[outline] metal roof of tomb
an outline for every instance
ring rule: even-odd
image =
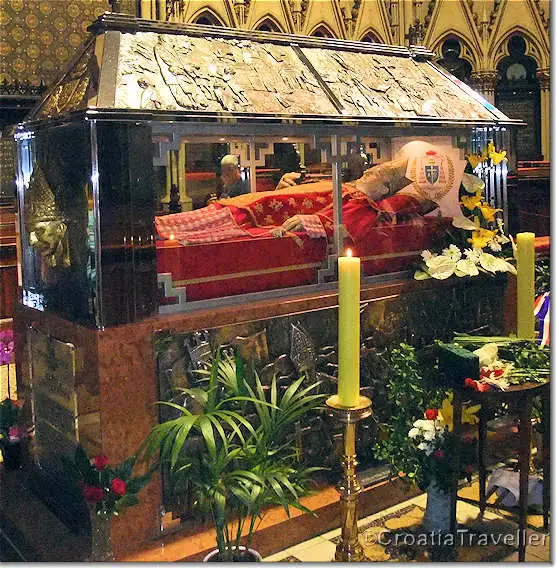
[[[104,13],[89,29],[92,34],[60,80],[48,90],[42,101],[27,117],[28,121],[62,118],[77,112],[86,112],[96,117],[147,118],[154,120],[243,121],[288,119],[301,123],[314,121],[350,124],[371,123],[411,126],[418,125],[446,126],[519,125],[522,121],[510,119],[469,87],[433,63],[436,54],[422,47],[405,47],[254,31],[250,32],[213,26],[185,25],[140,19],[122,14]]]

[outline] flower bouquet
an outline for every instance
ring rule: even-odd
[[[447,233],[444,243],[435,250],[424,250],[421,255],[422,259],[419,269],[415,272],[414,279],[421,280],[432,278],[443,280],[452,276],[463,277],[467,276],[472,277],[482,273],[494,275],[495,273],[506,272],[516,274],[516,268],[509,262],[514,256],[514,248],[511,238],[504,234],[503,220],[500,215],[501,210],[494,208],[484,200],[483,191],[486,185],[479,177],[469,173],[464,173],[462,183],[463,193],[460,203],[463,213],[452,220],[452,230]]]
[[[117,466],[110,466],[108,458],[104,455],[98,455],[90,460],[81,446],[76,447],[73,461],[64,458],[64,463],[68,472],[78,485],[82,495],[89,507],[92,537],[92,549],[89,561],[104,561],[112,559],[112,550],[110,536],[110,529],[113,516],[118,516],[121,510],[139,503],[137,495],[150,480],[152,473],[152,469],[144,474],[136,476],[132,475],[136,462],[136,457],[132,456]]]
[[[458,472],[454,471],[454,456],[455,442],[452,430],[452,394],[444,400],[440,409],[431,408],[426,410],[423,419],[416,420],[409,431],[408,436],[417,452],[418,465],[417,472],[413,473],[420,481],[422,487],[429,488],[432,484],[445,493],[450,489],[457,478],[464,477],[471,481],[475,451],[476,438],[468,437],[463,438],[464,444],[461,449],[460,463],[464,465],[463,469]],[[464,423],[476,423],[478,420],[476,416],[479,406],[467,407],[462,419]]]
[[[24,401],[7,398],[0,403],[0,448],[2,451],[4,466],[7,469],[17,469],[20,464],[21,449],[24,436],[24,431],[22,427],[17,424],[20,411]]]
[[[463,466],[456,469],[455,464],[456,441],[452,428],[452,403],[449,397],[444,400],[441,409],[430,408],[425,411],[423,419],[416,420],[408,433],[408,437],[411,441],[416,453],[417,471],[414,473],[427,491],[427,502],[423,525],[427,531],[446,532],[450,531],[450,490],[460,477],[466,477],[470,483],[473,470],[473,463],[476,451],[476,438],[468,436],[464,437],[463,444],[458,447],[460,452],[459,463]],[[463,422],[478,422],[475,413],[479,410],[479,406],[467,409],[463,417]]]
[[[526,382],[544,383],[550,379],[550,350],[548,346],[539,346],[535,340],[521,339],[512,337],[484,336],[472,336],[464,334],[456,334],[455,342],[465,348],[470,349],[476,348],[471,352],[479,356],[480,376],[477,381],[467,377],[464,382],[465,387],[481,392],[493,390],[506,390],[513,385],[519,385]]]

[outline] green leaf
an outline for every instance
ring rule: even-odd
[[[133,506],[139,504],[139,500],[137,496],[134,494],[126,494],[121,498],[117,500],[116,504],[118,508],[119,509]]]
[[[171,468],[174,468],[182,450],[184,444],[197,418],[191,415],[190,417],[184,417],[181,425],[177,432],[176,436],[173,442],[171,454],[170,459]]]
[[[198,418],[197,424],[200,429],[207,448],[210,455],[213,459],[216,455],[216,445],[213,430],[210,421],[207,417],[202,415]]]

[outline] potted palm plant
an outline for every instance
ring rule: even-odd
[[[199,512],[211,515],[216,531],[217,549],[206,556],[205,561],[258,561],[262,558],[250,547],[258,522],[263,518],[265,507],[281,505],[289,516],[291,507],[310,512],[300,502],[300,498],[309,494],[312,476],[317,468],[306,468],[298,462],[294,442],[294,425],[302,416],[315,410],[323,401],[323,396],[316,393],[317,383],[307,386],[303,376],[281,391],[275,377],[266,390],[255,373],[251,382],[246,376],[243,362],[238,354],[227,354],[218,348],[208,370],[200,372],[207,380],[206,388],[180,389],[182,393],[190,397],[196,404],[188,407],[171,401],[157,402],[177,410],[177,417],[156,425],[144,442],[143,449],[147,458],[158,453],[160,465],[168,467],[174,489],[179,492],[187,487]]]

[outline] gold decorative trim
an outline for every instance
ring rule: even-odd
[[[217,279],[224,280],[242,278],[261,275],[272,274],[282,272],[295,271],[313,268],[317,268],[321,267],[321,263],[306,263],[308,264],[293,265],[286,267],[278,267],[227,274],[215,276],[202,277],[177,281],[173,281],[173,285],[176,287],[215,281]]]
[[[421,254],[421,250],[416,250],[414,251],[407,251],[395,253],[388,253],[376,255],[361,257],[361,261],[376,260],[385,259],[409,256]]]

